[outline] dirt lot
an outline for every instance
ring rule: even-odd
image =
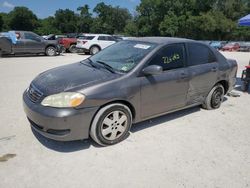
[[[214,111],[208,111],[195,107],[138,124],[134,126],[128,139],[118,145],[104,148],[98,147],[90,140],[63,143],[49,140],[32,132],[22,108],[22,93],[28,86],[31,80],[42,71],[61,65],[75,62],[87,57],[82,55],[67,54],[59,57],[12,57],[0,59],[0,112],[1,116],[0,123],[0,188],[24,188],[28,187],[32,188],[79,187],[89,188],[94,187],[165,187],[226,187],[233,187],[237,188],[250,187],[250,94],[239,92],[242,96],[238,98],[227,97],[221,108]],[[236,53],[224,53],[228,57],[237,59],[239,65],[238,78],[243,68],[250,61],[250,53]]]

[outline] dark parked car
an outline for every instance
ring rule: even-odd
[[[216,49],[219,50],[220,50],[228,43],[225,41],[213,41],[210,43],[210,47],[211,46]]]
[[[57,40],[46,40],[42,37],[32,32],[26,31],[12,31],[8,37],[8,35],[4,35],[0,36],[0,55],[9,54],[39,54],[43,53],[49,56],[54,56],[61,53],[62,48],[59,44]]]
[[[240,47],[238,51],[245,52],[250,52],[250,42],[241,42],[240,45]]]
[[[115,144],[125,139],[133,123],[139,122],[154,117],[189,107],[200,105],[209,110],[219,108],[223,100],[224,95],[234,87],[236,80],[237,64],[235,60],[228,60],[216,50],[205,44],[188,39],[148,37],[149,38],[138,38],[121,41],[111,46],[91,57],[78,63],[59,67],[42,73],[35,78],[23,95],[24,109],[33,129],[48,138],[65,141],[85,139],[90,136],[99,144],[104,146]]]

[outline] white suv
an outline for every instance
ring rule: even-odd
[[[84,36],[82,36],[77,39],[77,43],[76,47],[83,50],[85,52],[90,52],[91,55],[93,55],[97,53],[101,50],[117,42],[117,40],[113,37],[111,35],[101,34],[84,34]]]

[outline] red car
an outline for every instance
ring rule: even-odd
[[[76,53],[77,53],[79,49],[76,48],[77,40],[78,37],[80,36],[84,36],[84,34],[77,35],[75,34],[71,34],[67,35],[67,37],[63,38],[61,38],[59,40],[59,44],[63,45],[65,48],[67,52]]]
[[[222,51],[238,51],[240,47],[239,43],[233,42],[226,44],[222,49]]]

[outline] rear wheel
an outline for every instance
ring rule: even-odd
[[[122,104],[118,103],[114,103],[116,104],[111,104],[104,107],[99,110],[94,119],[91,126],[90,135],[93,140],[100,145],[104,146],[113,145],[118,143],[122,141],[128,136],[130,128],[131,128],[132,120],[132,115],[130,109],[126,106]]]
[[[90,54],[93,55],[94,55],[100,51],[100,48],[97,46],[92,46],[90,49]]]
[[[215,85],[209,93],[203,105],[201,106],[204,108],[208,110],[217,109],[220,107],[224,97],[225,93],[224,87],[220,84],[216,84],[218,85]]]
[[[52,46],[50,46],[46,48],[46,55],[49,56],[55,56],[56,54],[56,48]]]
[[[72,44],[69,48],[69,52],[73,53],[77,53],[78,50],[77,49],[75,44]]]
[[[250,84],[248,81],[244,81],[241,87],[242,91],[247,92],[249,88],[249,84]]]

